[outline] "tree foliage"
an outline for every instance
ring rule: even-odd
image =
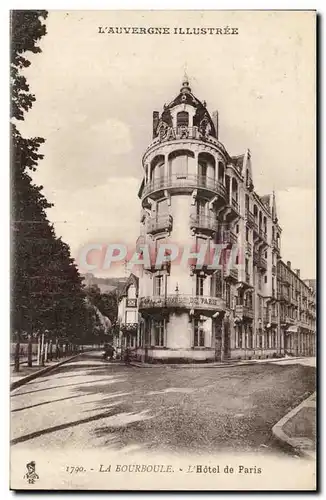
[[[24,120],[26,112],[32,107],[35,97],[31,92],[23,72],[31,63],[28,59],[28,53],[36,54],[42,51],[37,44],[46,33],[45,20],[47,16],[47,11],[16,11],[11,12],[11,119],[11,170],[12,192],[12,329],[21,332],[37,333],[46,329],[57,336],[73,338],[88,337],[94,326],[87,305],[81,278],[71,256],[69,246],[56,236],[53,226],[48,220],[46,211],[53,205],[47,201],[42,191],[43,187],[33,183],[32,174],[38,167],[43,155],[38,151],[45,140],[41,137],[23,138],[16,124],[16,120]]]

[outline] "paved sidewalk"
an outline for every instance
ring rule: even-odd
[[[233,367],[237,366],[252,365],[258,363],[274,363],[282,365],[287,364],[302,364],[308,366],[316,366],[315,362],[315,358],[291,357],[286,357],[282,358],[261,359],[241,360],[229,360],[221,362],[193,363],[186,363],[182,364],[178,363],[148,363],[137,361],[131,361],[130,364],[137,367],[142,368],[160,368],[164,367],[175,368],[210,368],[214,367],[219,368]]]
[[[52,361],[47,361],[44,366],[40,366],[33,362],[33,366],[31,367],[24,363],[20,365],[20,369],[19,372],[15,372],[13,366],[11,366],[10,386],[12,390],[21,385],[28,382],[49,371],[83,354],[79,353],[77,354],[71,355],[64,358],[57,359]]]
[[[312,459],[316,460],[316,393],[314,393],[287,414],[273,427],[272,431],[275,437],[280,441],[291,447],[300,455]]]

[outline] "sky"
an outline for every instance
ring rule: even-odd
[[[141,157],[151,138],[153,110],[160,110],[178,94],[185,68],[193,92],[199,99],[205,100],[209,111],[219,110],[219,138],[231,155],[242,154],[247,148],[251,150],[255,190],[261,195],[275,191],[280,224],[282,228],[281,251],[283,260],[291,260],[293,268],[300,268],[302,278],[315,278],[315,179],[315,85],[314,26],[313,13],[305,12],[147,11],[50,11],[47,20],[47,34],[40,43],[42,53],[29,57],[33,64],[24,72],[37,101],[19,128],[25,136],[41,136],[47,140],[41,150],[45,157],[34,176],[35,182],[44,185],[44,194],[55,206],[48,211],[49,219],[54,222],[57,235],[70,245],[73,258],[77,259],[81,249],[89,243],[134,243],[139,235],[140,202],[137,196],[142,177]],[[136,26],[191,27],[205,26],[236,27],[239,35],[108,35],[99,33],[99,26]],[[109,271],[96,273],[102,276],[114,275]]]

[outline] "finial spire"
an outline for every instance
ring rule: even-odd
[[[182,87],[180,91],[184,93],[189,92],[191,92],[191,89],[189,85],[189,78],[187,72],[186,63],[184,69],[184,74],[182,82]]]

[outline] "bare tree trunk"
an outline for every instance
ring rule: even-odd
[[[41,339],[41,365],[44,366],[44,335],[42,332]]]
[[[41,364],[41,337],[42,336],[38,335],[38,343],[37,360],[37,365],[40,366]]]
[[[30,333],[28,336],[27,357],[28,359],[28,367],[32,367],[32,336]]]
[[[17,331],[16,336],[15,354],[14,359],[14,370],[15,372],[19,372],[20,368],[20,341],[19,334]]]

